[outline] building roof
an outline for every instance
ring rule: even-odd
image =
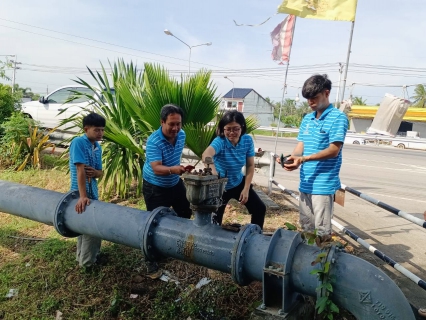
[[[227,93],[222,97],[224,98],[231,98],[242,99],[246,97],[253,89],[249,88],[236,88],[232,89]]]
[[[365,119],[373,119],[375,116],[380,106],[366,106],[352,105],[351,110],[348,115],[350,118]],[[403,121],[418,122],[426,122],[426,108],[408,108],[408,109],[403,118]]]

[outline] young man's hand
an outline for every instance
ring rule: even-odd
[[[91,178],[97,178],[99,175],[98,170],[94,169],[94,168],[89,166],[85,166],[84,168],[86,175],[86,177]]]
[[[90,203],[90,199],[86,197],[80,197],[75,207],[76,212],[79,214],[83,213],[85,211],[86,205],[87,207]]]
[[[298,169],[302,162],[303,157],[293,156],[288,157],[286,162],[290,162],[293,161],[293,163],[284,163],[284,169],[287,171],[292,171]]]

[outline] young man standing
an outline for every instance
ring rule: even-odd
[[[186,197],[186,189],[180,177],[181,174],[185,172],[185,168],[180,163],[186,135],[182,129],[183,112],[181,108],[172,104],[167,104],[161,110],[161,127],[150,135],[146,144],[146,161],[143,168],[143,193],[148,212],[160,206],[172,207],[179,217],[190,218],[192,213],[189,202]]]
[[[85,134],[72,140],[69,153],[69,166],[71,178],[71,191],[79,191],[79,198],[74,210],[79,214],[84,214],[86,207],[90,205],[91,200],[98,200],[98,190],[97,179],[101,177],[103,173],[102,168],[102,151],[98,141],[102,140],[106,121],[103,117],[95,113],[91,113],[83,118],[83,127]],[[90,267],[96,262],[100,251],[101,243],[101,239],[86,235],[79,235],[77,242],[77,252],[76,259],[81,267]]]
[[[303,231],[313,232],[316,228],[318,235],[331,235],[331,219],[333,214],[334,194],[341,186],[339,176],[340,169],[342,162],[342,149],[348,126],[348,121],[346,115],[334,107],[329,101],[331,82],[326,75],[314,75],[305,81],[302,91],[303,97],[307,99],[309,105],[313,112],[305,116],[299,129],[298,143],[288,160],[293,160],[293,164],[284,164],[284,170],[292,171],[300,167],[300,200],[299,204],[300,216],[300,221]]]

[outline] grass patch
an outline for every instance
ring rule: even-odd
[[[40,188],[52,190],[65,193],[65,192],[69,191],[70,185],[70,177],[66,170],[57,169],[41,170],[30,169],[23,171],[18,172],[11,170],[6,170],[0,171],[0,180],[5,180],[18,183]]]
[[[43,168],[48,169],[56,168],[61,169],[63,169],[68,168],[69,160],[68,158],[60,158],[59,156],[52,154],[46,153],[42,155],[41,163],[42,163]]]

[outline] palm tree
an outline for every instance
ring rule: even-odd
[[[367,102],[366,98],[365,100],[361,97],[355,96],[357,97],[355,97],[352,99],[353,105],[366,105],[366,100]]]
[[[216,126],[207,125],[212,121],[217,121],[220,99],[216,94],[216,87],[211,80],[211,72],[202,69],[193,75],[185,77],[181,76],[180,82],[169,75],[168,71],[161,66],[147,63],[144,66],[144,73],[138,72],[136,67],[131,63],[126,65],[123,60],[119,60],[112,68],[112,83],[110,84],[105,70],[102,65],[102,73],[89,71],[97,84],[98,88],[104,88],[97,101],[93,101],[92,105],[96,111],[104,115],[107,121],[104,137],[106,141],[103,145],[103,156],[104,172],[103,185],[109,194],[115,190],[122,198],[127,195],[133,182],[137,186],[136,193],[140,195],[142,183],[142,168],[145,158],[143,146],[144,141],[152,132],[160,127],[160,110],[165,104],[172,103],[179,105],[184,111],[183,129],[186,133],[186,143],[189,149],[201,158],[202,153],[215,137]],[[258,127],[256,119],[252,117],[247,117],[247,132],[251,132]],[[99,93],[99,89],[92,87],[85,81],[79,78],[76,82],[89,88]],[[62,124],[72,122],[79,118],[81,124],[81,115],[75,115]],[[76,92],[71,100],[82,94]],[[116,89],[114,95],[110,88]]]
[[[74,92],[74,96],[69,99],[69,102],[81,96],[85,96],[88,101],[92,101],[91,105],[82,112],[77,113],[64,120],[61,125],[71,125],[71,127],[81,127],[82,117],[93,110],[101,114],[107,119],[104,137],[105,141],[102,145],[103,151],[103,167],[104,173],[102,187],[109,197],[113,191],[123,198],[128,195],[132,184],[136,184],[136,194],[140,195],[142,188],[142,168],[144,161],[144,151],[142,143],[152,128],[146,121],[138,122],[134,120],[126,105],[140,99],[144,84],[142,75],[132,63],[127,65],[120,59],[112,68],[112,82],[108,81],[108,76],[103,66],[101,72],[94,72],[88,68],[93,79],[96,83],[96,88],[80,78],[74,81],[89,88],[99,97],[94,102],[91,94],[83,94],[79,92]],[[123,92],[110,90],[118,87],[121,82],[127,82],[128,90],[135,93],[130,98]],[[76,136],[82,134],[81,130]]]
[[[414,96],[411,97],[411,99],[414,99],[413,104],[414,107],[425,108],[426,106],[426,90],[425,85],[421,84],[418,84],[415,88],[414,92]]]

